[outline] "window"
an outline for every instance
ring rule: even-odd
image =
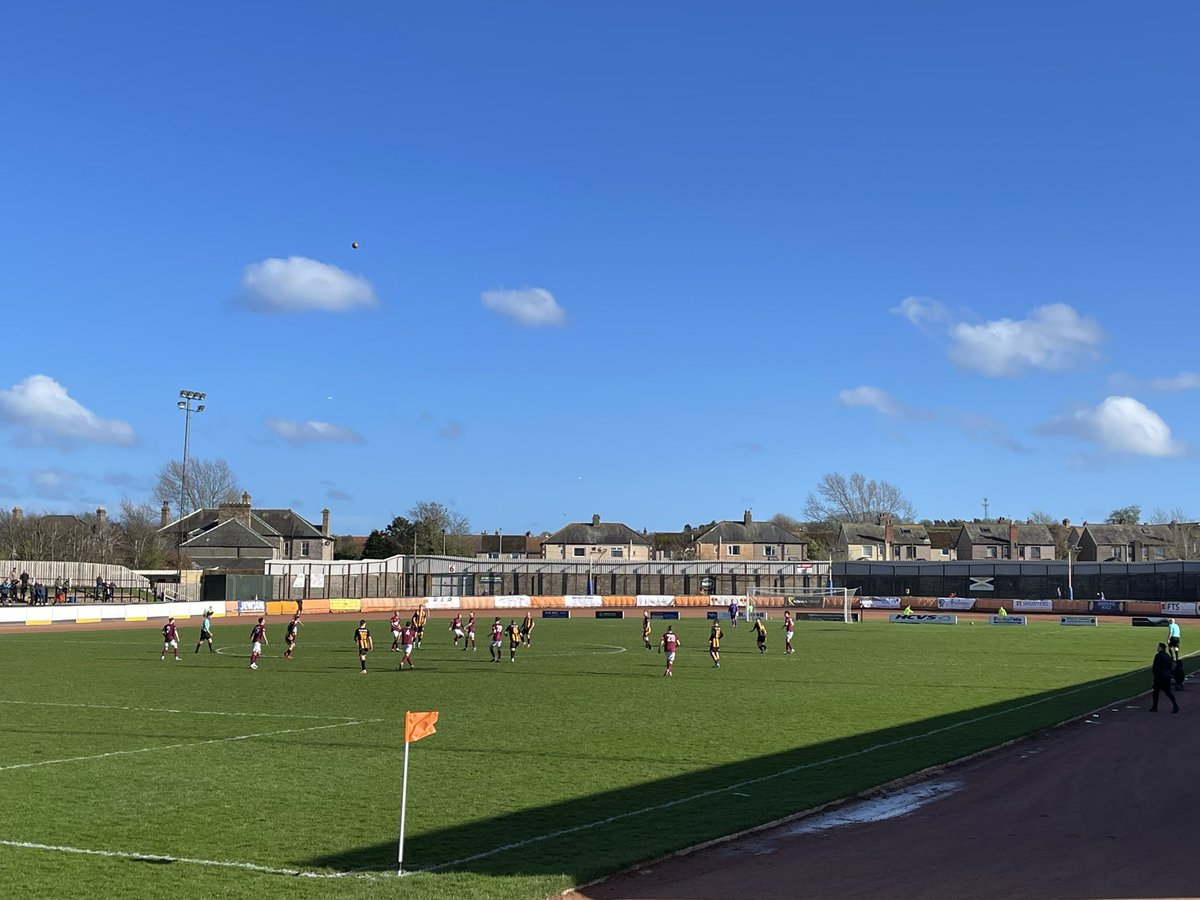
[[[1030,546],[1028,549],[1028,559],[1041,559],[1041,546]]]
[[[625,555],[623,547],[612,547],[609,553],[610,557],[617,558],[621,558]]]
[[[303,541],[300,545],[300,557],[308,557],[310,553],[310,546],[308,541]]]
[[[985,558],[996,558],[998,555],[998,549],[995,545],[990,545],[985,547]]]
[[[874,558],[874,547],[869,545],[863,545],[861,556],[864,558]]]
[[[582,547],[573,547],[573,557],[584,557],[586,554],[586,549]]]
[[[1149,549],[1151,558],[1160,560],[1165,559],[1166,553],[1166,548],[1162,546],[1156,546]]]
[[[917,557],[917,549],[915,545],[908,545],[905,547],[904,558],[908,560],[915,560]]]
[[[490,560],[496,560],[500,558],[500,554],[497,552],[488,552],[486,557]]]
[[[777,548],[771,544],[763,548],[763,554],[765,559],[777,559]]]
[[[741,550],[740,545],[727,545],[727,552],[729,556],[741,556],[740,552]]]
[[[950,556],[950,548],[940,548],[939,552],[941,557],[946,558]]]

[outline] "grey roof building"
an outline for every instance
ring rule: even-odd
[[[622,523],[605,523],[598,514],[593,516],[591,523],[582,522],[570,523],[552,534],[541,542],[543,559],[575,559],[582,560],[602,558],[609,560],[649,560],[652,543],[647,536]]]
[[[753,522],[751,511],[746,510],[741,521],[729,520],[718,522],[697,533],[692,542],[696,557],[701,560],[807,560],[807,540],[771,522]]]
[[[264,559],[298,559],[329,560],[333,559],[333,540],[330,530],[330,512],[324,509],[320,529],[292,510],[276,508],[253,509],[249,493],[244,493],[240,502],[229,502],[196,510],[179,520],[169,521],[169,507],[164,502],[160,533],[177,543],[197,568],[262,572]]]
[[[965,523],[961,526],[957,542],[957,556],[958,560],[977,559],[1044,559],[1051,560],[1055,558],[1055,542],[1048,526],[999,520],[995,522],[981,522]]]

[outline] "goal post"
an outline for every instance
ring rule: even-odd
[[[843,587],[791,588],[750,587],[747,592],[747,601],[755,607],[783,608],[793,610],[800,618],[839,618],[847,624],[859,621],[852,606],[857,590]]]

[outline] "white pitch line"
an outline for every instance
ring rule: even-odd
[[[70,703],[43,701],[0,700],[0,704],[38,706],[66,708],[89,709],[193,715],[201,715],[235,717],[261,717],[295,719],[329,720],[333,719],[350,720],[355,717],[348,716],[301,714],[213,711],[142,707],[138,706]]]
[[[187,742],[126,750],[121,750],[86,756],[48,760],[0,766],[0,772],[19,769],[25,769],[58,764],[102,759],[126,755],[130,755],[210,745],[290,734],[295,734],[379,722],[383,719],[358,720],[305,728],[287,729],[192,742]]]
[[[726,785],[662,803],[614,815],[587,823],[536,836],[419,870],[433,872],[457,866],[553,839],[604,826],[630,818],[667,809],[727,792],[732,792],[771,780],[903,745],[1073,695],[1128,677],[1135,673],[1124,673],[1092,684],[1068,690],[999,711],[972,718],[918,734],[885,742],[837,756],[798,765],[769,774]]]
[[[212,860],[164,855],[52,845],[23,841],[0,839],[0,846],[112,858],[161,863],[180,863],[211,867],[231,868],[267,874],[284,875],[307,878],[324,879],[351,877],[371,878],[375,876],[365,873],[337,872],[318,872],[227,860]]]

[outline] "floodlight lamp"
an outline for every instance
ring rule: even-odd
[[[205,404],[201,404],[197,407],[196,412],[203,412],[205,408]]]
[[[186,405],[185,401],[181,401],[183,400],[177,402],[177,407],[180,409],[186,409]]]

